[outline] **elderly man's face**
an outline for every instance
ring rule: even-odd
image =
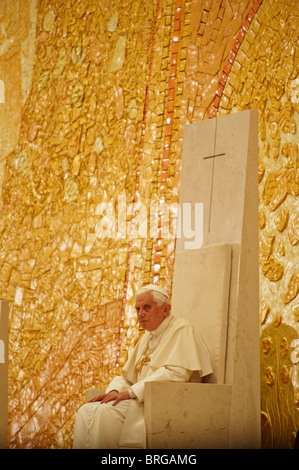
[[[156,329],[170,313],[170,304],[166,304],[160,307],[157,305],[150,292],[145,293],[140,295],[136,300],[135,306],[136,308],[138,319],[140,324],[145,330],[152,331]]]

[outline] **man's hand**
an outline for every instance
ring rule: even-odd
[[[120,392],[115,391],[111,391],[111,392],[98,396],[90,400],[89,402],[95,402],[100,401],[103,405],[103,403],[107,403],[111,401],[113,401],[112,405],[114,406],[122,400],[131,399],[131,398],[128,391]]]

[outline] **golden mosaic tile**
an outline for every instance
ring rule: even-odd
[[[107,305],[115,331],[114,338],[109,338],[109,329],[102,329],[105,340],[99,348],[98,359],[103,365],[103,374],[94,381],[91,361],[86,374],[86,383],[73,386],[67,382],[62,390],[54,380],[52,387],[58,390],[62,401],[69,398],[71,418],[84,398],[84,389],[94,383],[105,385],[115,370],[117,352],[119,348],[119,321],[121,309],[113,309],[113,302],[121,301],[125,275],[128,246],[126,237],[117,241],[100,239],[95,230],[102,215],[96,210],[100,202],[116,204],[118,191],[124,191],[130,200],[135,190],[137,145],[140,138],[140,107],[144,94],[148,55],[144,45],[143,23],[152,24],[152,3],[142,4],[142,13],[136,1],[131,9],[125,4],[118,10],[119,20],[109,23],[110,47],[102,34],[116,8],[108,9],[110,2],[102,2],[100,10],[97,2],[81,2],[79,10],[78,3],[71,0],[62,4],[55,3],[49,12],[46,2],[38,3],[36,56],[33,85],[30,96],[23,109],[21,132],[16,151],[9,156],[4,182],[0,253],[1,275],[1,295],[9,299],[12,305],[11,314],[10,420],[13,424],[10,433],[10,447],[71,446],[72,432],[65,412],[59,415],[55,424],[45,431],[42,422],[52,405],[40,396],[38,409],[34,410],[34,429],[29,410],[23,413],[22,423],[19,415],[30,399],[25,387],[35,375],[38,381],[48,376],[48,369],[44,369],[50,351],[67,346],[66,332],[74,320],[80,329],[80,314],[97,305]],[[123,109],[114,113],[115,91],[122,89]],[[15,406],[17,394],[23,397],[19,407]],[[11,217],[15,219],[13,230],[9,229]],[[115,157],[114,147],[119,148],[119,157]],[[78,390],[80,399],[73,399]],[[131,14],[137,19],[132,25]],[[109,71],[110,60],[114,65]],[[127,41],[123,40],[125,30]]]
[[[134,234],[140,222],[137,208],[124,214],[117,196],[126,194],[127,204],[142,201],[147,209],[160,199],[167,204],[178,201],[183,131],[185,123],[210,117],[216,99],[219,114],[253,106],[260,110],[260,161],[259,172],[261,248],[261,315],[263,352],[268,362],[263,364],[264,398],[269,414],[264,411],[265,443],[276,425],[272,417],[275,401],[273,391],[280,381],[286,392],[288,409],[293,409],[298,389],[290,370],[294,356],[294,322],[298,323],[298,283],[292,260],[298,251],[298,221],[296,207],[298,192],[297,127],[298,123],[295,80],[296,63],[292,48],[298,39],[297,17],[291,0],[263,0],[214,1],[198,0],[118,1],[114,0],[51,2],[39,0],[32,88],[22,110],[20,138],[16,144],[19,122],[14,129],[14,148],[8,148],[5,173],[0,167],[0,186],[3,190],[0,202],[0,295],[11,300],[10,375],[10,447],[66,448],[71,446],[73,421],[76,410],[84,400],[84,391],[92,385],[103,386],[119,371],[133,342],[141,334],[136,322],[133,302],[135,290],[143,284],[157,280],[171,292],[175,239],[162,239],[162,222],[154,237],[136,238]],[[117,240],[101,234],[103,210],[99,203],[104,203],[124,221],[126,236]],[[278,370],[272,359],[276,350],[284,354]],[[60,359],[64,365],[55,378],[53,371]],[[28,23],[17,33],[24,39],[28,33]],[[292,430],[281,421],[289,436]]]

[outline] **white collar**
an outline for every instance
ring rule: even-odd
[[[158,327],[154,330],[150,332],[150,336],[154,336],[156,337],[160,335],[165,331],[173,317],[171,314],[169,315],[168,315]]]

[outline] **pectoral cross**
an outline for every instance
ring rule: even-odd
[[[143,354],[137,364],[137,369],[139,373],[142,371],[143,366],[149,365],[151,361],[151,357],[149,353],[149,352]]]

